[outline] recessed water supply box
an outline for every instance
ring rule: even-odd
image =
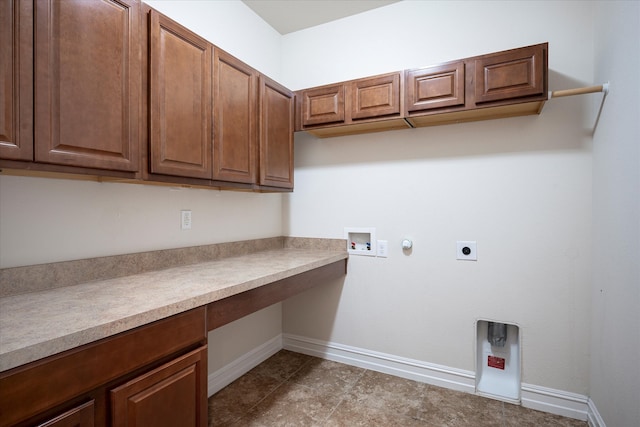
[[[344,232],[344,238],[347,239],[348,251],[350,255],[355,255],[376,256],[376,243],[375,228],[369,227],[345,227]]]
[[[519,327],[513,324],[483,320],[479,320],[476,327],[477,335],[476,370],[476,393],[488,397],[511,403],[520,403],[521,376],[520,334]]]

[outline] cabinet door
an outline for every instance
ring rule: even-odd
[[[137,171],[139,167],[139,124],[141,105],[141,66],[139,36],[140,3],[134,0],[36,0],[35,43],[35,160],[39,162],[122,171]]]
[[[150,172],[160,174],[210,179],[212,175],[211,120],[211,83],[212,45],[202,38],[161,14],[152,10],[150,14],[150,148]]]
[[[213,178],[217,180],[246,183],[256,183],[256,163],[258,140],[257,124],[258,73],[252,68],[230,55],[219,49],[215,49],[214,56],[214,96]]]
[[[142,427],[206,426],[208,421],[207,394],[207,346],[203,346],[152,371],[134,379],[111,391],[111,409],[113,426]]]
[[[407,112],[408,113],[462,105],[465,103],[465,85],[464,62],[460,61],[430,67],[406,71],[406,80],[405,84]]]
[[[5,0],[0,3],[0,85],[0,151],[0,158],[19,160],[33,160],[33,3],[28,1],[10,0]]]
[[[484,56],[475,60],[475,91],[476,103],[489,102],[543,94],[545,89],[546,52],[543,45],[537,45]]]
[[[260,174],[260,180],[258,184],[289,189],[293,189],[293,161],[294,97],[292,92],[265,76],[260,76]]]
[[[302,99],[302,127],[335,123],[341,123],[345,121],[345,84],[339,84],[337,85],[325,86],[302,91],[301,95]]]
[[[355,80],[350,83],[350,91],[352,100],[351,109],[351,119],[362,119],[393,115],[400,114],[400,73],[393,73],[387,75]]]
[[[84,404],[70,410],[53,419],[39,425],[38,427],[94,427],[94,399]]]

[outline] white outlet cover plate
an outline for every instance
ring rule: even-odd
[[[456,255],[457,260],[464,260],[477,261],[477,246],[476,241],[456,241],[457,250]],[[464,248],[469,248],[470,252],[466,255],[463,251]]]

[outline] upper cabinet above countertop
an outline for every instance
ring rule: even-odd
[[[386,74],[296,91],[296,131],[303,130],[325,137],[345,135],[384,130],[409,128],[402,115],[402,108],[404,96],[404,85],[403,72],[395,72]]]
[[[3,90],[0,101],[4,106],[5,114],[0,115],[0,159],[33,162],[25,164],[17,163],[2,166],[30,169],[55,168],[59,171],[104,174],[131,178],[139,170],[140,154],[139,142],[142,95],[141,89],[140,24],[140,4],[133,0],[94,2],[75,0],[61,2],[8,0],[1,3],[0,26],[2,33],[0,48],[2,81],[13,84]]]
[[[293,138],[294,102],[293,93],[246,64],[176,22],[145,5],[149,17],[148,48],[149,64],[150,122],[148,140],[148,155],[143,163],[143,178],[152,181],[270,191],[290,191],[293,187]]]
[[[0,5],[0,78],[11,85],[0,93],[0,169],[9,173],[71,174],[134,181],[259,191],[292,191],[293,185],[294,94],[290,91],[183,26],[137,0],[56,0],[29,1],[7,0]]]
[[[319,137],[328,137],[386,130],[483,120],[534,114],[539,114],[547,98],[548,88],[548,43],[535,45],[448,62],[423,68],[406,70],[381,76],[370,77],[297,91],[296,131],[307,131]],[[396,83],[394,76],[399,76],[400,81]]]

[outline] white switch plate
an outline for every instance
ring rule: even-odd
[[[457,241],[457,260],[466,260],[477,261],[477,246],[476,241]]]
[[[386,240],[377,240],[377,256],[380,257],[388,257],[388,241]]]
[[[190,210],[182,210],[181,213],[181,230],[187,230],[191,229],[192,223],[192,211]]]

